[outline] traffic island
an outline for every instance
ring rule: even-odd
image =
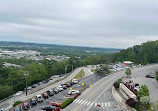
[[[117,89],[113,86],[112,89],[112,94],[115,99],[121,106],[122,107],[128,111],[137,111],[135,109],[131,107],[126,104],[126,99],[122,97],[124,96],[120,94]],[[121,108],[120,111],[122,110]]]

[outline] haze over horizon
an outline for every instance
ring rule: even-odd
[[[79,46],[109,48],[125,48],[130,47],[134,45],[138,45],[149,40],[158,40],[158,13],[158,1],[154,0],[139,0],[141,1],[133,0],[98,0],[78,0],[80,1],[72,0],[52,0],[25,0],[15,1],[7,0],[3,1],[1,0],[0,9],[0,41],[28,42],[35,43],[43,43],[64,45],[75,46]]]

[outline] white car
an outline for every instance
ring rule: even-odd
[[[43,102],[44,100],[42,96],[41,95],[37,95],[36,98],[37,102]]]
[[[23,92],[24,91],[19,91],[15,94],[14,95],[14,96],[18,96],[22,94]]]
[[[56,87],[59,91],[63,91],[64,90],[62,86],[60,85],[56,86]]]
[[[77,90],[69,90],[68,93],[70,95],[79,93],[79,91]]]
[[[133,88],[135,89],[133,90],[135,90],[139,91],[140,87],[141,86],[137,86]]]
[[[78,82],[78,80],[76,79],[72,79],[73,84],[79,83]]]

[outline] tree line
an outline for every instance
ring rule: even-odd
[[[0,100],[5,98],[11,95],[17,91],[22,90],[25,88],[25,80],[26,78],[24,74],[28,73],[27,79],[28,81],[28,86],[30,86],[33,84],[49,78],[54,75],[60,74],[64,74],[65,72],[65,67],[67,68],[66,72],[68,73],[72,71],[72,69],[74,69],[78,67],[89,65],[103,64],[107,64],[117,62],[122,62],[126,60],[129,60],[137,64],[141,64],[154,63],[158,62],[158,41],[148,41],[148,42],[128,48],[124,50],[122,50],[118,53],[112,54],[98,55],[94,55],[84,58],[86,59],[81,59],[77,57],[71,57],[67,60],[62,61],[58,62],[53,60],[47,60],[47,59],[40,61],[33,61],[24,59],[16,60],[7,60],[7,62],[11,61],[11,63],[20,64],[23,66],[19,68],[13,67],[5,67],[2,63],[6,61],[4,60],[0,60]]]

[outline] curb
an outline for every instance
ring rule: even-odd
[[[114,98],[121,107],[122,107],[127,111],[137,111],[135,109],[130,107],[125,104],[120,103],[122,102],[125,103],[125,102],[119,95],[116,91],[113,85],[112,90],[112,94]]]

